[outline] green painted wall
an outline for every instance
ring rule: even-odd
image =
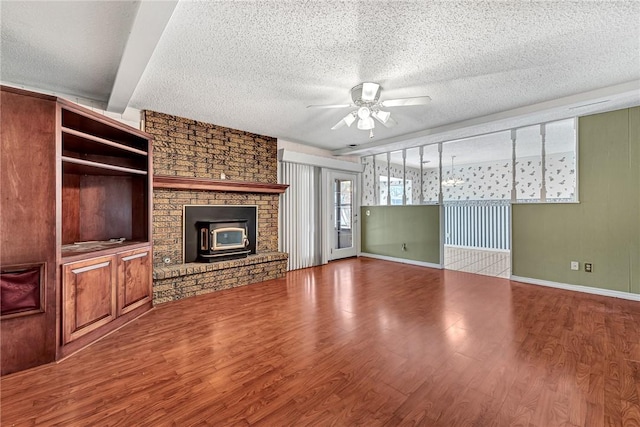
[[[440,206],[430,205],[410,205],[408,206],[365,206],[361,208],[361,224],[362,228],[361,247],[362,252],[436,264],[440,264]],[[406,243],[406,251],[402,249],[402,243]]]
[[[513,205],[512,218],[512,275],[640,294],[640,107],[626,109],[579,118],[579,204],[547,204]],[[593,262],[593,272],[587,274],[584,270],[584,262]],[[580,271],[571,271],[570,261],[580,261]]]

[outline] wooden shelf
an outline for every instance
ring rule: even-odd
[[[168,176],[161,176],[155,175],[153,179],[153,188],[161,188],[183,190],[197,190],[218,191],[233,192],[256,193],[281,194],[285,192],[289,185],[287,184],[274,184],[255,182],[250,182],[196,178]]]
[[[65,173],[96,175],[128,175],[132,174],[141,175],[148,175],[147,171],[107,164],[90,161],[66,156],[61,157],[63,164]],[[69,166],[71,165],[77,165],[75,166]]]
[[[99,154],[129,155],[132,153],[147,157],[148,152],[119,143],[95,136],[69,128],[62,127],[63,139],[63,149],[69,149],[73,151],[88,150],[94,151]],[[73,137],[66,137],[70,135]]]
[[[148,145],[148,135],[141,131],[119,122],[106,116],[95,113],[84,108],[64,100],[57,101],[61,107],[61,121],[60,125],[62,129],[73,130],[80,133],[83,137],[90,136],[98,139],[98,142],[105,140],[146,152]]]

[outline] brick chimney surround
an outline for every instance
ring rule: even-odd
[[[278,219],[279,197],[286,189],[286,185],[277,184],[277,139],[152,111],[143,111],[143,129],[154,137],[153,144],[154,187],[153,202],[153,289],[155,305],[192,296],[282,277],[286,272],[288,254],[278,251]],[[208,263],[183,263],[183,209],[184,205],[249,205],[258,207],[258,231],[256,253],[245,258]]]

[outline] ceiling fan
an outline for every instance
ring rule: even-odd
[[[379,84],[370,82],[364,82],[352,88],[351,91],[352,104],[318,105],[310,105],[306,108],[321,108],[325,109],[334,108],[338,108],[357,107],[331,128],[331,130],[339,129],[345,125],[349,127],[358,119],[357,125],[358,129],[370,131],[370,138],[373,138],[373,130],[375,126],[375,119],[386,127],[392,127],[398,123],[392,118],[390,112],[382,110],[381,108],[403,106],[408,106],[423,105],[429,103],[432,99],[428,96],[421,96],[393,99],[381,101],[379,100],[382,88]]]

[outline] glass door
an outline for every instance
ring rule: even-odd
[[[356,179],[355,175],[333,172],[330,175],[331,189],[331,196],[330,201],[332,233],[331,242],[331,248],[329,259],[333,260],[357,255],[356,234],[356,221],[357,215],[355,203],[356,199],[355,195]]]

